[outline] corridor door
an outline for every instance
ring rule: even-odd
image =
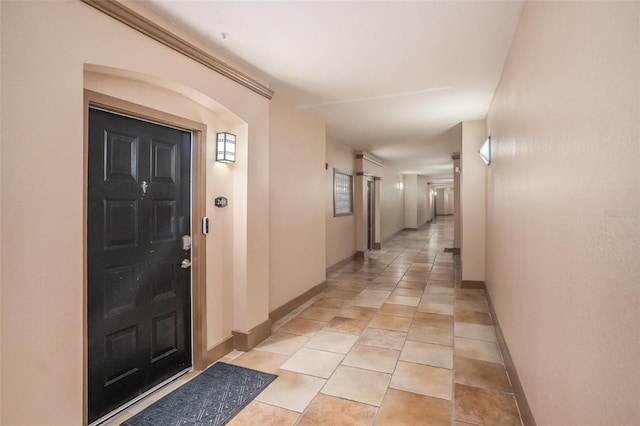
[[[367,187],[367,248],[370,250],[374,248],[374,181],[368,180],[366,181]]]
[[[191,273],[190,269],[191,197],[191,133],[96,109],[89,109],[87,249],[88,401],[89,423],[96,420],[192,365],[191,330]]]

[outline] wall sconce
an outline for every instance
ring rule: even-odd
[[[403,182],[399,182],[398,187],[400,191],[403,191],[404,187],[404,186]]]
[[[488,136],[487,138],[481,147],[478,152],[483,161],[488,165],[491,163],[491,136]]]
[[[222,132],[217,134],[217,140],[216,161],[228,163],[232,163],[235,162],[236,146],[236,135],[226,132]]]

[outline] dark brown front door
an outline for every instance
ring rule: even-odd
[[[183,237],[191,234],[190,189],[191,133],[95,109],[89,109],[87,254],[88,272],[87,306],[88,324],[88,402],[89,422],[93,422],[156,385],[191,366],[191,295],[190,248]]]

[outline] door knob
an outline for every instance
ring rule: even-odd
[[[191,261],[188,259],[184,259],[181,264],[181,268],[186,269],[190,268],[191,266]]]

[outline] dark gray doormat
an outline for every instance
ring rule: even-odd
[[[193,379],[123,423],[123,425],[132,426],[152,425],[156,426],[193,425],[224,425],[247,405],[278,376],[225,363],[218,362]]]

